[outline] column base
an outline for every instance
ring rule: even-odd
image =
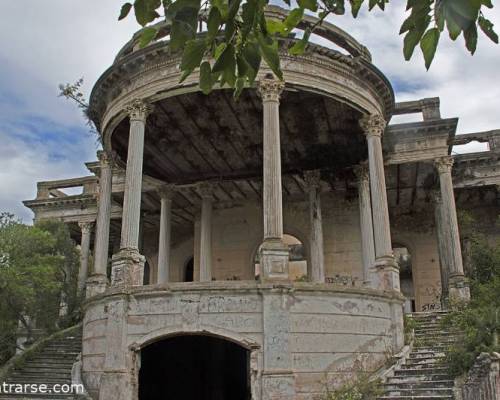
[[[106,276],[102,274],[94,274],[87,279],[86,286],[86,297],[87,299],[103,293],[105,292],[108,284],[108,280]]]
[[[388,255],[376,259],[374,268],[377,270],[378,280],[378,289],[382,290],[395,291],[400,291],[399,267],[397,263],[392,255]]]
[[[451,307],[456,302],[470,302],[470,289],[467,282],[465,276],[461,275],[451,276],[448,283],[448,298]]]
[[[142,286],[143,284],[145,257],[139,253],[137,249],[121,249],[117,254],[113,255],[112,260],[111,285],[114,286]]]
[[[289,250],[287,245],[280,240],[270,240],[264,242],[261,247],[260,252],[261,276],[261,281],[290,281],[289,272]]]

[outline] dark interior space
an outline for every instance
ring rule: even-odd
[[[209,336],[193,335],[169,338],[152,344],[141,350],[141,367],[139,375],[139,400],[249,400],[251,396],[249,377],[249,363],[248,350],[232,342]]]

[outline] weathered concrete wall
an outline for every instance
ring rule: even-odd
[[[373,371],[385,362],[387,355],[402,348],[402,327],[401,300],[398,295],[380,294],[368,289],[335,288],[331,286],[305,283],[279,287],[251,282],[218,282],[207,284],[196,283],[141,287],[127,292],[109,292],[88,302],[84,320],[83,359],[84,379],[92,396],[96,399],[117,400],[136,399],[140,349],[144,346],[172,335],[187,334],[211,334],[233,341],[250,350],[253,399],[305,399],[323,391],[325,383],[333,386],[360,371]]]

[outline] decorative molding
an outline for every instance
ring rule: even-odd
[[[387,123],[383,116],[376,114],[366,115],[359,120],[359,123],[363,131],[367,137],[374,136],[381,137],[383,134],[387,125]]]
[[[266,77],[258,82],[258,92],[262,98],[263,102],[279,102],[281,93],[284,89],[285,85],[283,81],[275,80],[277,79],[271,78]]]
[[[157,188],[157,192],[161,199],[172,199],[176,192],[176,185],[172,184],[166,184]]]
[[[126,110],[129,116],[131,121],[140,121],[145,122],[148,116],[153,110],[153,106],[147,102],[143,100],[139,99],[135,99],[130,103],[126,106]]]
[[[87,234],[91,232],[93,227],[94,223],[93,221],[79,221],[78,224],[81,230],[82,234]]]
[[[117,154],[113,151],[102,150],[97,152],[97,158],[99,159],[101,168],[105,166],[110,166],[111,168],[115,165],[118,158]]]

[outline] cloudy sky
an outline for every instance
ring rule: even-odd
[[[97,147],[95,138],[90,135],[79,110],[67,100],[58,97],[58,85],[84,77],[86,95],[99,76],[111,63],[116,53],[138,28],[133,20],[117,22],[116,18],[122,1],[84,0],[3,0],[0,18],[0,211],[12,211],[29,223],[32,217],[31,212],[23,207],[21,201],[35,197],[37,181],[67,178],[87,175],[83,162],[95,160]],[[335,18],[333,22],[347,30],[356,38],[370,48],[375,64],[392,80],[398,101],[440,96],[443,117],[460,117],[459,134],[500,128],[500,48],[481,36],[477,54],[473,58],[465,51],[462,41],[454,43],[445,38],[441,41],[439,51],[430,72],[426,72],[420,54],[410,62],[405,62],[402,55],[402,38],[397,35],[404,16],[401,0],[394,0],[385,13],[380,12],[364,13],[355,21],[349,16]],[[488,14],[500,29],[500,8]],[[467,147],[475,150],[482,146]]]

